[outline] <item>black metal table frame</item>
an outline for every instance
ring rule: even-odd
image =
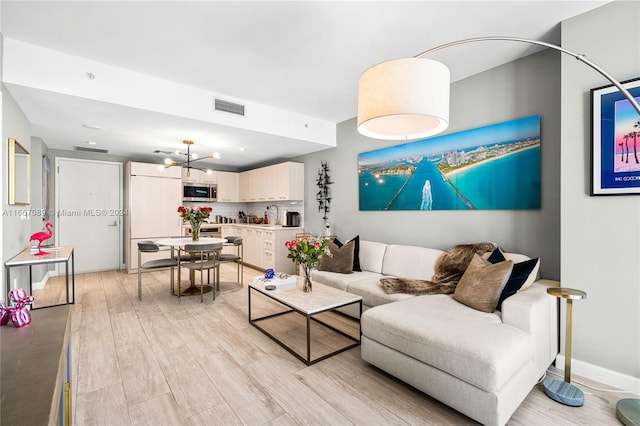
[[[75,251],[72,247],[69,258],[43,263],[25,263],[14,265],[8,265],[5,263],[6,272],[7,294],[7,302],[9,300],[11,268],[24,266],[28,266],[28,271],[29,295],[33,295],[32,282],[32,269],[33,265],[49,264],[56,263],[65,263],[65,283],[66,303],[63,303],[38,307],[31,307],[32,310],[42,309],[51,307],[60,306],[71,304],[75,304],[75,276],[74,255]],[[69,298],[69,259],[71,262],[71,302]]]
[[[361,341],[361,325],[359,320],[358,339],[314,317],[314,315],[344,307],[357,303],[359,304],[359,318],[362,314],[362,299],[329,308],[310,314],[300,310],[282,301],[273,298],[266,292],[252,286],[248,286],[248,315],[249,323],[258,329],[289,352],[309,366],[323,360],[360,345]],[[306,347],[306,358],[295,351],[271,333],[259,325],[258,322],[287,314],[294,312],[306,317],[306,334],[307,338]],[[318,323],[355,342],[332,352],[321,356],[315,359],[311,360],[311,321]],[[251,313],[251,290],[256,291],[264,296],[273,302],[289,308],[288,310],[272,314],[257,318],[252,318]]]

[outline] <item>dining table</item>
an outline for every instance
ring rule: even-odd
[[[157,245],[170,247],[171,251],[171,257],[174,258],[176,248],[178,251],[178,259],[180,259],[180,251],[188,244],[193,244],[197,245],[204,244],[210,244],[225,243],[227,239],[214,237],[202,237],[195,241],[194,241],[190,235],[185,237],[175,237],[165,238],[154,241]],[[190,286],[185,290],[179,292],[178,296],[187,295],[200,294],[201,292],[200,288],[195,285],[195,271],[190,269],[189,278]],[[178,261],[178,288],[180,288],[181,270],[180,266],[180,261]],[[204,290],[205,293],[213,290],[213,286],[207,286]],[[192,254],[192,261],[195,260],[195,254]]]

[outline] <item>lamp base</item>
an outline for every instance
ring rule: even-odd
[[[619,420],[626,426],[640,426],[640,399],[629,398],[631,399],[623,399],[618,401],[616,405],[616,415]]]
[[[543,383],[545,394],[552,399],[565,405],[578,407],[584,405],[584,394],[579,388],[569,383],[554,379],[546,378]]]

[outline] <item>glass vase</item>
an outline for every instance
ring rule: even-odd
[[[310,276],[311,272],[311,268],[306,264],[301,264],[301,265],[303,269],[303,280],[304,278],[303,286],[302,288],[303,292],[311,292],[312,290],[312,284]]]
[[[200,223],[192,223],[191,230],[191,236],[193,241],[198,241],[200,237]]]

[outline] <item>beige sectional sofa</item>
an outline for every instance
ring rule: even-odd
[[[517,293],[503,301],[501,312],[485,313],[469,307],[444,294],[415,296],[401,293],[386,294],[380,285],[380,278],[387,276],[428,280],[433,276],[436,263],[443,251],[429,248],[360,241],[359,259],[362,271],[345,274],[314,270],[312,280],[362,296],[364,312],[361,319],[362,337],[361,353],[363,359],[483,424],[490,425],[504,425],[545,372],[557,355],[557,301],[546,293],[547,286],[559,286],[558,282],[538,279],[528,289]],[[529,258],[518,254],[507,254],[516,263]]]

